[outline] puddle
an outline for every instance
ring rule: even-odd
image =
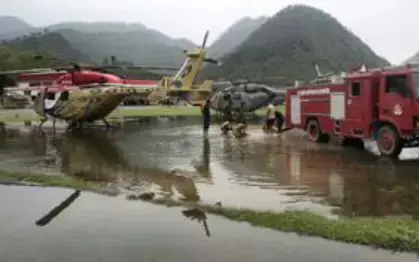
[[[252,227],[245,223],[236,223],[197,211],[178,208],[169,208],[136,201],[128,201],[121,197],[112,197],[83,192],[79,192],[67,189],[0,186],[0,222],[2,226],[0,237],[0,260],[25,262],[41,261],[45,262],[60,261],[168,261],[172,262],[183,261],[250,261],[278,261],[278,256],[283,261],[368,261],[373,262],[408,261],[418,261],[415,254],[397,254],[393,255],[389,252],[365,247],[332,242],[317,238],[302,238],[293,234],[288,234]]]
[[[186,119],[174,121],[154,121],[138,124],[126,124],[123,130],[109,134],[99,133],[87,134],[83,136],[61,136],[55,139],[50,136],[36,134],[8,136],[0,138],[0,169],[16,171],[34,171],[55,175],[62,174],[81,177],[88,180],[103,181],[116,184],[129,191],[138,192],[153,190],[164,197],[198,201],[208,204],[220,202],[225,206],[230,206],[263,210],[306,209],[331,217],[339,215],[352,216],[419,215],[419,189],[418,162],[406,161],[390,161],[376,156],[368,152],[350,148],[345,149],[335,143],[321,145],[308,142],[302,133],[291,131],[280,136],[263,134],[259,128],[252,128],[248,137],[240,139],[221,136],[217,126],[213,126],[205,139],[199,121]],[[401,154],[403,159],[410,158],[417,153],[417,149],[408,149]]]

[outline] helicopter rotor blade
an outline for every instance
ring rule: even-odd
[[[205,49],[207,41],[209,34],[209,30],[207,30],[204,36],[203,41],[201,47],[203,49]]]
[[[204,61],[205,62],[218,65],[219,67],[221,64],[217,59],[209,58],[205,58]]]
[[[180,70],[178,69],[180,68],[164,67],[144,66],[121,66],[114,65],[110,66],[102,66],[98,68],[115,69],[138,69],[155,70],[174,71]]]
[[[33,68],[35,69],[30,69],[16,70],[0,71],[0,75],[10,75],[24,73],[39,73],[43,72],[54,71],[54,69],[52,68]]]

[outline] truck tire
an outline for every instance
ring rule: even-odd
[[[317,120],[310,120],[307,125],[306,130],[309,140],[314,142],[321,143],[325,143],[329,142],[330,137],[328,134],[324,134],[321,129],[319,124]]]
[[[378,133],[377,144],[380,151],[383,156],[394,157],[398,157],[402,150],[403,146],[402,140],[397,131],[393,126],[389,125],[384,125],[379,129]]]

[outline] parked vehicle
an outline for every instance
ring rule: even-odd
[[[413,147],[419,145],[419,65],[407,65],[403,66],[375,69],[370,70],[365,69],[339,76],[330,76],[326,79],[318,79],[306,84],[287,90],[286,99],[286,127],[303,129],[307,131],[309,139],[316,142],[328,142],[331,136],[337,137],[345,142],[352,142],[372,138],[376,140],[381,154],[386,156],[397,157],[404,147]]]

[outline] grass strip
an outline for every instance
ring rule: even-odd
[[[21,173],[17,173],[4,171],[0,171],[0,184],[7,185],[17,185],[32,186],[55,187],[68,188],[99,193],[104,194],[112,195],[116,195],[120,192],[116,189],[107,188],[105,183],[93,182],[68,176],[48,175],[43,174]]]
[[[148,107],[144,106],[135,108],[131,107],[120,107],[114,110],[109,116],[110,118],[133,117],[154,117],[177,116],[201,116],[201,111],[199,107],[180,107],[156,106],[152,106]],[[41,117],[34,112],[29,112],[19,113],[18,111],[14,112],[11,110],[0,113],[0,121],[5,123],[9,122],[40,121]],[[255,114],[259,116],[263,116],[267,113],[265,107],[264,109],[255,110]],[[279,105],[278,109],[284,112],[284,107]],[[212,111],[212,114],[215,114],[215,111]]]
[[[419,252],[419,221],[413,220],[409,218],[343,218],[338,220],[334,220],[306,211],[288,211],[282,212],[260,211],[245,209],[230,208],[199,204],[192,204],[197,208],[208,213],[221,216],[235,221],[246,222],[254,226],[268,228],[284,232],[291,232],[306,236],[319,237],[330,240],[354,244],[367,245],[372,247],[385,249],[397,252]],[[188,206],[188,203],[171,200],[157,199],[152,201],[152,203],[168,206]]]
[[[193,206],[202,210],[208,213],[224,217],[234,221],[245,222],[255,226],[263,227],[285,232],[293,232],[301,235],[317,237],[348,243],[372,246],[373,247],[402,252],[408,252],[419,251],[419,221],[406,218],[345,218],[337,220],[332,220],[316,214],[306,211],[286,211],[281,213],[268,211],[258,211],[254,210],[223,207],[178,201],[167,199],[154,199],[151,203],[168,206]],[[59,187],[69,188],[111,195],[116,195],[120,192],[116,189],[106,188],[106,184],[102,183],[86,181],[72,177],[22,173],[16,173],[0,171],[0,184],[8,184]]]

